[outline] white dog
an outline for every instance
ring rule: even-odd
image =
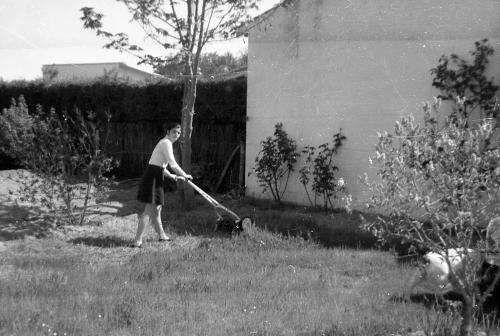
[[[424,255],[426,263],[415,272],[408,283],[404,296],[407,301],[410,297],[411,293],[417,286],[423,287],[431,292],[441,296],[446,293],[454,289],[450,279],[450,269],[445,259],[446,255],[443,250],[443,253],[429,252]],[[482,258],[481,254],[469,249],[457,248],[459,249],[448,249],[447,256],[450,262],[451,267],[456,275],[465,271],[465,258],[473,258],[472,262],[480,263]],[[491,247],[496,250],[500,245],[500,216],[491,220],[488,225],[486,237],[490,244],[497,245]],[[492,255],[486,255],[485,262],[490,265],[500,266],[500,257],[497,253]]]
[[[408,283],[407,288],[404,295],[406,300],[409,300],[412,291],[418,286],[425,288],[427,290],[440,296],[454,289],[452,284],[450,281],[450,269],[446,260],[446,253],[441,254],[434,252],[429,252],[424,255],[426,263],[415,272]],[[476,258],[478,255],[471,249],[448,249],[447,258],[450,262],[451,267],[456,274],[464,271],[465,264],[464,261],[466,257],[472,257]]]

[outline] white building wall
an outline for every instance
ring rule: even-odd
[[[338,175],[344,177],[358,207],[368,195],[363,185],[358,182],[358,177],[367,172],[372,177],[375,173],[368,163],[369,155],[373,153],[377,131],[391,130],[394,123],[400,116],[412,113],[417,117],[421,116],[421,102],[430,100],[438,93],[432,86],[431,68],[437,66],[440,55],[455,53],[465,56],[474,48],[474,42],[487,37],[496,51],[489,68],[489,74],[495,76],[497,83],[500,76],[500,1],[496,0],[469,0],[380,0],[376,1],[356,0],[295,0],[290,8],[279,8],[270,21],[271,25],[254,29],[249,35],[249,53],[247,115],[246,172],[252,171],[261,141],[272,134],[276,123],[283,122],[285,131],[298,142],[299,149],[306,145],[317,145],[331,140],[340,127],[347,138],[337,157]],[[309,204],[303,188],[296,175],[291,178],[284,200],[301,204]],[[247,196],[271,198],[271,194],[263,194],[253,173],[246,180]],[[303,157],[296,166],[297,172],[303,164]]]

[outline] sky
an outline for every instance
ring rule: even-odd
[[[133,22],[130,22],[130,15],[124,5],[114,0],[0,0],[0,78],[7,81],[20,79],[31,80],[43,77],[41,70],[43,64],[113,62],[122,62],[142,70],[152,72],[152,68],[144,65],[137,65],[137,57],[101,47],[108,41],[102,37],[96,36],[94,31],[84,29],[82,25],[80,7],[94,7],[96,11],[104,14],[104,29],[113,32],[126,31],[132,39],[140,44],[144,43],[148,51],[152,53],[158,52],[154,45],[145,43],[141,28]],[[231,53],[238,55],[247,49],[246,41],[238,39],[227,42],[218,42],[206,46],[204,52]],[[280,0],[260,0],[260,10],[267,10]]]

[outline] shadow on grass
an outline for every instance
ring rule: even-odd
[[[0,241],[4,241],[22,239],[28,236],[33,236],[39,238],[46,237],[52,229],[56,227],[58,222],[57,216],[53,213],[42,207],[36,204],[20,204],[13,200],[19,197],[17,190],[19,182],[15,176],[15,171],[4,172],[5,178],[1,182],[5,184],[0,189]],[[138,189],[134,186],[139,182],[133,180],[122,182],[113,182],[109,191],[104,198],[98,200],[106,203],[88,207],[87,217],[115,216],[123,217],[137,212],[141,205],[135,199],[135,195]],[[59,224],[65,224],[59,220]]]
[[[285,236],[300,237],[306,240],[310,240],[328,248],[338,247],[360,249],[379,249],[376,238],[370,233],[361,229],[361,223],[360,212],[355,212],[349,214],[344,211],[338,211],[326,213],[320,210],[288,204],[277,204],[268,200],[259,200],[250,198],[234,199],[227,199],[222,195],[213,195],[219,202],[236,213],[241,217],[248,215],[252,216],[257,226]],[[188,210],[184,210],[177,192],[167,192],[165,204],[162,211],[163,222],[167,230],[180,235],[185,234],[207,237],[219,236],[214,231],[217,217],[213,208],[201,196],[197,195]],[[92,222],[98,223],[114,217],[123,217],[142,212],[144,206],[136,200],[139,179],[112,181],[107,189],[96,201],[96,205],[88,208],[87,218]],[[4,240],[21,238],[26,235],[42,236],[48,231],[48,227],[43,225],[35,225],[29,220],[25,223],[0,220],[0,239]],[[86,245],[103,246],[123,244],[119,242],[111,242],[107,239],[92,242],[93,237],[89,239]],[[8,206],[0,202],[0,216],[3,207]],[[6,212],[14,213],[17,209],[9,208]],[[35,208],[22,211],[39,212]],[[362,213],[365,218],[370,219],[370,215]],[[20,213],[16,218],[26,216]]]
[[[298,332],[297,336],[342,336],[347,335],[337,326],[335,325],[330,328],[325,330],[315,330],[307,332],[299,333]]]
[[[79,237],[71,240],[68,242],[75,244],[82,244],[88,246],[99,247],[104,248],[108,248],[125,247],[130,245],[130,240],[126,240],[115,236],[106,236],[104,237]]]
[[[281,205],[278,207],[270,207],[256,208],[254,216],[257,225],[270,231],[284,235],[288,235],[296,237],[301,237],[307,240],[311,240],[327,248],[334,248],[336,247],[358,249],[380,249],[377,238],[370,233],[361,228],[361,214],[366,218],[370,218],[372,215],[355,211],[348,213],[342,210],[327,213],[302,207],[287,205]]]
[[[27,236],[33,236],[39,238],[45,237],[55,225],[55,220],[51,216],[43,215],[44,211],[36,207],[25,207],[16,205],[10,202],[0,200],[0,241],[6,241],[10,240],[21,239]]]
[[[380,249],[377,238],[361,228],[361,212],[355,210],[351,213],[341,210],[326,213],[320,210],[288,204],[278,204],[268,201],[258,200],[250,198],[228,201],[223,204],[241,216],[251,216],[258,227],[284,236],[299,237],[313,242],[327,248],[337,248],[335,247],[358,249]],[[363,213],[364,218],[371,218],[372,215]],[[208,228],[212,228],[214,224],[203,224]]]
[[[410,303],[422,304],[425,308],[439,310],[443,312],[454,311],[460,311],[463,300],[460,294],[453,292],[448,292],[441,296],[431,293],[424,293],[412,294],[409,299]],[[487,300],[480,311],[482,313],[477,312],[476,319],[479,315],[479,320],[487,321],[491,325],[499,325],[500,321],[500,302],[494,299],[495,300]],[[392,296],[389,301],[401,303],[408,302],[403,296]]]
[[[438,309],[445,311],[451,308],[453,306],[449,303],[462,303],[462,297],[457,293],[449,292],[442,295],[438,295],[431,293],[419,293],[410,295],[409,300],[412,303],[422,304],[424,306],[429,309],[431,308]],[[401,296],[392,296],[388,301],[397,302],[406,302],[405,298]]]
[[[311,331],[299,333],[296,335],[301,336],[364,336],[385,335],[389,335],[388,330],[391,328],[385,321],[373,322],[369,327],[361,323],[358,325],[341,325],[333,324],[329,327],[325,329],[318,329]]]

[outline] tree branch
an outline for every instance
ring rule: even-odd
[[[169,0],[172,11],[172,14],[177,27],[176,31],[178,32],[179,36],[179,40],[182,46],[184,47],[184,37],[182,33],[182,29],[179,18],[176,12],[174,4],[174,0]]]
[[[187,9],[187,25],[186,40],[187,46],[186,44],[186,49],[190,52],[192,52],[192,39],[193,19],[193,15],[192,10],[193,0],[188,0],[186,1]]]
[[[209,17],[204,34],[205,37],[203,41],[203,47],[207,42],[208,41],[210,34],[211,36],[210,30],[210,26],[214,11],[215,7],[216,6],[213,6],[209,8],[210,13]]]
[[[202,0],[202,7],[201,20],[199,24],[199,33],[196,53],[195,58],[195,69],[199,68],[198,67],[199,60],[203,46],[204,22],[205,24],[206,6],[207,0]]]

